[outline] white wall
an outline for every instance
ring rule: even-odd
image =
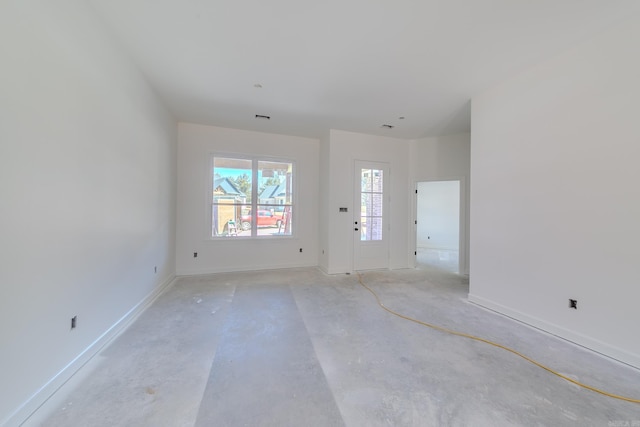
[[[417,216],[418,220],[416,238],[416,244],[418,248],[440,249],[458,251],[460,242],[460,181],[456,180],[438,181],[419,182],[417,186],[418,191],[417,198]]]
[[[636,328],[640,323],[638,272],[638,243],[640,239],[640,167],[640,134],[638,130],[640,89],[639,18],[635,17],[628,22],[537,66],[473,99],[472,106],[471,283],[469,299],[636,366],[640,368],[640,343]],[[578,299],[578,310],[568,309],[568,298]]]
[[[319,252],[318,265],[325,272],[329,271],[329,259],[328,255],[329,239],[329,223],[328,219],[331,213],[330,192],[331,179],[330,156],[330,133],[328,130],[320,140],[320,174],[319,178],[320,186],[320,203],[319,210],[320,208],[319,225]]]
[[[191,124],[179,123],[178,173],[177,244],[177,272],[181,275],[210,273],[224,271],[254,270],[318,265],[319,157],[319,141],[312,139]],[[225,154],[241,154],[289,159],[295,162],[294,192],[296,198],[294,202],[295,221],[294,236],[278,238],[242,238],[222,240],[210,239],[209,197],[210,161],[212,153]],[[198,252],[198,258],[193,257],[194,252]]]
[[[469,274],[469,219],[470,145],[470,133],[443,136],[424,138],[412,141],[410,145],[410,161],[411,181],[415,187],[417,182],[447,180],[455,179],[460,180],[461,203],[459,256],[461,273]],[[412,228],[411,244],[415,246],[415,228]],[[413,209],[415,213],[415,203]]]
[[[328,144],[328,153],[322,156],[322,161],[326,163],[328,157],[329,164],[328,203],[321,219],[327,223],[327,246],[319,249],[325,251],[326,264],[321,263],[321,267],[330,274],[351,272],[353,265],[353,244],[354,178],[354,160],[376,161],[389,163],[391,176],[390,201],[390,233],[389,268],[394,269],[409,267],[409,243],[408,236],[411,217],[409,210],[410,203],[409,196],[411,192],[408,169],[409,141],[393,138],[369,135],[336,130],[330,130],[329,142],[323,140],[323,144]],[[348,213],[339,213],[339,207],[348,207]],[[327,166],[323,163],[322,170],[327,170]],[[326,145],[322,150],[327,150]]]
[[[0,3],[0,221],[0,424],[15,425],[24,419],[76,370],[96,348],[91,346],[133,308],[172,279],[174,272],[176,125],[139,74],[117,48],[85,2],[79,0],[39,1],[6,0]],[[77,316],[77,329],[70,331],[70,317]]]

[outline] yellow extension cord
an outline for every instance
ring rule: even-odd
[[[578,386],[612,398],[634,403],[640,403],[640,399],[631,398],[610,393],[592,386],[582,383],[562,374],[543,364],[513,349],[490,340],[469,334],[459,332],[425,322],[416,319],[396,312],[386,307],[381,301],[378,295],[369,287],[364,283],[361,274],[358,273],[358,282],[374,296],[379,306],[388,312],[398,317],[442,332],[482,342],[509,352],[514,354],[554,375],[572,383]]]

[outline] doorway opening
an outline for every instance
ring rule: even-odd
[[[461,180],[447,180],[445,181],[436,181],[418,182],[416,186],[417,191],[416,200],[416,268],[434,268],[458,274],[461,270],[460,261],[460,202]]]

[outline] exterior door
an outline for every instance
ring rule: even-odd
[[[353,270],[386,269],[389,265],[389,225],[388,221],[389,213],[388,193],[389,181],[389,168],[387,163],[356,161],[355,166],[354,193],[355,197],[354,204],[354,216],[353,220],[354,240]]]

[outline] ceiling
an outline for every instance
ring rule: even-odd
[[[318,138],[330,128],[409,139],[470,131],[470,99],[483,90],[610,27],[631,14],[640,13],[640,2],[636,0],[320,0],[89,0],[178,120],[225,127]],[[270,120],[255,118],[256,114],[270,116]]]

